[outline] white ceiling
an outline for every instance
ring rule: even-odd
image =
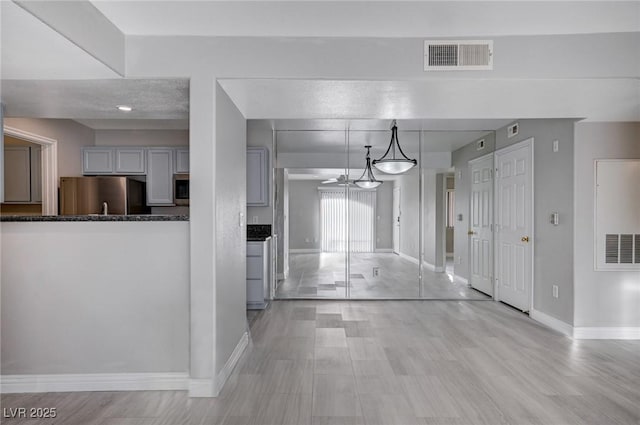
[[[120,76],[73,43],[27,12],[11,1],[0,1],[0,17],[1,63],[0,72],[3,79],[19,78],[24,79],[39,78],[44,75],[51,79],[93,79],[116,78]]]
[[[93,4],[126,35],[160,35],[302,37],[478,37],[508,35],[554,34],[575,34],[638,31],[640,27],[637,2],[591,1],[472,1],[468,2],[448,1],[276,1],[99,1],[93,0]]]
[[[321,182],[331,178],[336,178],[341,175],[345,175],[346,172],[344,168],[309,168],[307,169],[291,168],[288,171],[289,180],[309,180]],[[400,176],[386,174],[374,171],[376,179],[383,181],[392,181],[397,180]],[[363,168],[350,168],[348,172],[350,179],[355,179],[361,176],[364,170]]]
[[[189,80],[168,80],[109,79],[107,80],[2,80],[2,99],[6,106],[6,117],[60,118],[96,120],[147,120],[137,122],[149,126],[149,120],[187,120],[189,108]],[[126,113],[117,110],[116,105],[129,105],[133,107],[133,111]],[[86,121],[97,126],[107,126],[111,124],[92,121]]]

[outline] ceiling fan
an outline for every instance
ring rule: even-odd
[[[340,186],[344,186],[352,184],[352,182],[348,180],[346,176],[345,175],[341,175],[336,178],[330,178],[322,182],[322,184],[336,184]]]

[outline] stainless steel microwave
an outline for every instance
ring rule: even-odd
[[[174,201],[175,205],[182,206],[189,206],[189,174],[174,174]]]

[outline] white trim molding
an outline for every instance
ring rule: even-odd
[[[427,269],[435,272],[440,273],[445,271],[445,268],[441,266],[436,266],[426,261],[423,261],[423,267]]]
[[[402,258],[413,263],[417,265],[419,265],[419,260],[413,257],[408,255],[401,252],[398,252],[398,255]]]
[[[569,337],[574,337],[574,330],[573,326],[567,323],[549,315],[540,311],[536,310],[532,308],[529,313],[530,318],[548,327]]]
[[[3,394],[12,393],[68,392],[101,391],[145,391],[168,390],[188,390],[189,378],[188,373],[116,373],[112,374],[62,374],[40,375],[0,375],[0,390]]]
[[[455,282],[465,285],[469,285],[468,279],[456,274],[454,274],[452,275]]]
[[[216,397],[215,384],[213,380],[205,378],[197,379],[189,379],[188,387],[189,397],[196,398],[207,398]]]
[[[292,254],[311,253],[319,253],[321,252],[320,249],[291,249],[290,248],[289,253]]]
[[[41,154],[42,168],[41,172],[42,176],[42,215],[58,215],[58,169],[57,140],[4,125],[3,130],[5,135],[17,138],[40,145],[42,149]]]
[[[218,374],[216,381],[216,392],[215,396],[217,397],[223,388],[228,379],[231,375],[232,372],[248,345],[249,339],[248,332],[245,332],[242,336],[225,364]]]
[[[573,335],[574,339],[609,339],[632,340],[640,340],[640,327],[575,327],[573,330]]]
[[[376,248],[375,251],[375,253],[393,253],[393,249],[391,248]]]

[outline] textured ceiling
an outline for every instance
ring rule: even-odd
[[[2,80],[2,95],[6,108],[6,115],[12,117],[90,119],[159,119],[188,120],[189,102],[189,80],[161,79],[108,79],[106,80]],[[133,107],[133,112],[123,113],[117,109],[116,105],[129,105]]]

